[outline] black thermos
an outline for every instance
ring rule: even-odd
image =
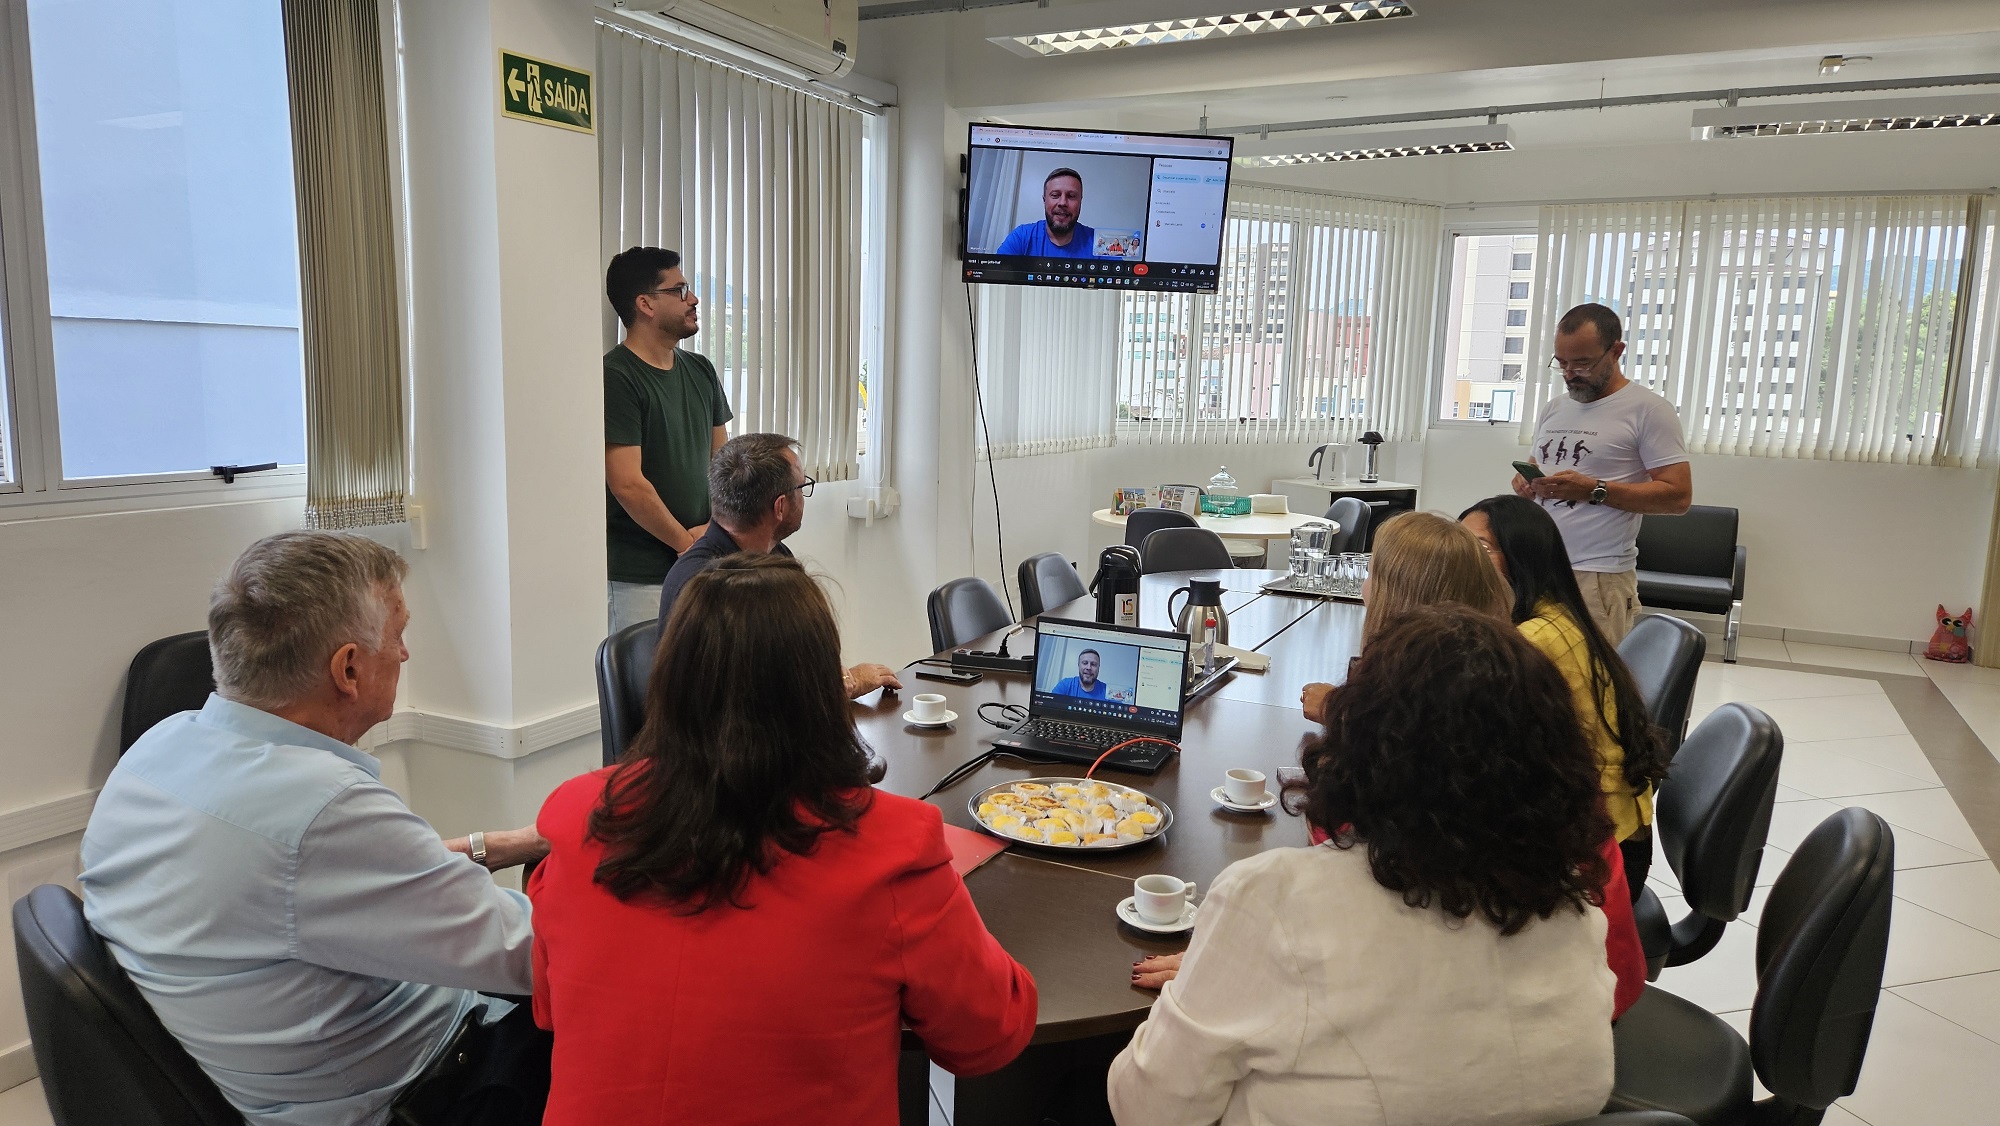
[[[1100,555],[1097,573],[1090,588],[1097,596],[1095,620],[1100,623],[1137,627],[1140,623],[1139,597],[1142,566],[1138,551],[1131,546],[1118,545],[1105,549]]]

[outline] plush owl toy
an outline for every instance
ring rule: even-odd
[[[1968,663],[1971,657],[1971,651],[1967,635],[1973,620],[1973,611],[1969,607],[1962,615],[1955,617],[1949,615],[1944,606],[1939,604],[1936,611],[1937,626],[1925,653],[1926,659],[1950,663]]]

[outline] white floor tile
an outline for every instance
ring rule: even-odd
[[[1933,683],[1957,711],[1974,733],[1991,752],[2000,747],[2000,685],[1980,681],[1941,679],[1933,677]]]
[[[1919,657],[1917,661],[1920,668],[1935,681],[1955,683],[1979,683],[2000,686],[2000,669],[1984,667],[1972,664],[1957,664],[1927,660]]]
[[[1947,791],[1940,788],[1849,797],[1842,800],[1845,804],[1860,805],[1875,811],[1897,828],[1909,830],[1981,856],[1985,855],[1984,847]]]
[[[0,1126],[53,1126],[38,1080],[31,1079],[27,1082],[0,1093]]]
[[[1842,1102],[1837,1102],[1828,1108],[1822,1120],[1821,1126],[1873,1126],[1845,1109]]]
[[[1892,992],[1883,993],[1857,1090],[1842,1105],[1872,1126],[1937,1126],[1944,1123],[1991,1123],[2000,1104],[2000,1046]]]
[[[2000,939],[1899,898],[1892,903],[1891,929],[1883,985],[1891,987],[2000,970]]]
[[[2000,972],[1985,973],[1897,987],[1893,992],[1990,1040],[2000,1042]]]
[[[1792,662],[1799,664],[1915,676],[1924,676],[1923,669],[1906,653],[1901,653],[1806,643],[1786,642]]]
[[[1755,1000],[1757,981],[1754,965],[1756,929],[1741,920],[1728,925],[1717,946],[1700,959],[1686,965],[1664,969],[1655,985],[1714,1012],[1724,1012],[1749,1008]],[[1669,918],[1678,918],[1686,910],[1677,896],[1668,906]]]
[[[1704,663],[1698,672],[1695,701],[1804,699],[1857,695],[1882,695],[1883,688],[1871,678],[1713,663]]]
[[[1846,756],[1936,784],[1941,784],[1935,769],[1912,736],[1905,734],[1865,738],[1854,738],[1814,741],[1809,744],[1787,738],[1786,755],[1790,754],[1794,746],[1805,746],[1837,752]]]
[[[1767,858],[1759,882],[1764,884],[1763,874],[1767,871],[1774,879],[1776,870],[1768,858],[1773,847],[1789,854],[1825,818],[1847,806],[1870,807],[1870,799],[1891,799],[1898,795],[1871,795],[1831,801],[1820,799],[1783,803],[1774,807],[1771,826],[1767,838]],[[1972,862],[1984,855],[1958,848],[1897,824],[1887,811],[1878,812],[1896,828],[1896,870]]]
[[[1891,792],[1937,788],[1939,783],[1882,767],[1827,749],[1825,743],[1787,741],[1782,757],[1779,778],[1781,784],[1810,796],[1831,799]]]
[[[1775,638],[1760,638],[1738,636],[1738,658],[1789,663],[1792,659],[1784,642]],[[1711,639],[1709,653],[1719,655],[1724,647],[1720,639]]]
[[[1897,872],[1895,876],[1895,895],[1936,913],[2000,938],[2000,873],[1990,861],[1981,860],[1970,863],[1936,866]]]
[[[1776,721],[1787,741],[1805,742],[1909,734],[1902,718],[1874,681],[1867,681],[1878,690],[1871,694],[1847,695],[1818,698],[1752,698],[1747,701],[1762,709]]]
[[[1816,795],[1806,793],[1780,784],[1776,793],[1775,802],[1787,802],[1814,799]]]

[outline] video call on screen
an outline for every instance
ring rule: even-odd
[[[964,276],[969,282],[1202,292],[1216,291],[1232,146],[1229,138],[1088,132],[972,125],[964,233]],[[1059,169],[1074,173],[1050,180]],[[1056,199],[1050,200],[1050,184],[1057,184]]]
[[[1177,722],[1183,685],[1185,648],[1174,644],[1158,646],[1110,641],[1088,635],[1071,636],[1048,630],[1038,638],[1036,688],[1039,705],[1052,705],[1081,718],[1097,716],[1171,725]]]

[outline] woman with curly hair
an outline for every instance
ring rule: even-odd
[[[1412,609],[1381,621],[1344,687],[1327,699],[1324,735],[1303,753],[1306,816],[1334,834],[1316,847],[1270,850],[1224,869],[1207,896],[1184,963],[1111,1069],[1108,1096],[1119,1121],[1155,1125],[1267,1122],[1527,1126],[1595,1114],[1611,1091],[1613,976],[1605,962],[1606,917],[1594,904],[1608,867],[1600,845],[1609,836],[1592,750],[1559,672],[1503,620],[1460,604]]]
[[[1571,686],[1574,703],[1596,750],[1605,800],[1621,850],[1627,883],[1634,892],[1643,887],[1652,855],[1652,797],[1654,785],[1666,775],[1669,756],[1665,744],[1626,665],[1585,606],[1559,528],[1540,504],[1514,495],[1500,495],[1479,502],[1462,513],[1459,520],[1480,540],[1497,572],[1504,576],[1514,592],[1511,617],[1525,637],[1554,662]]]

